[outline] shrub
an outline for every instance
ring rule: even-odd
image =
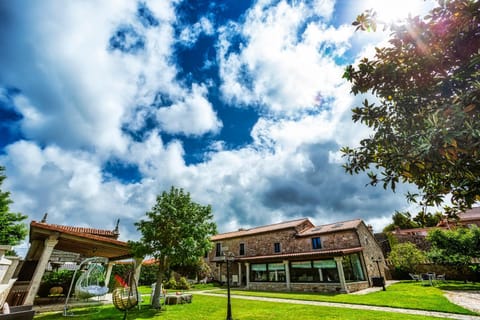
[[[165,283],[164,287],[167,289],[176,289],[177,287],[177,281],[176,281],[174,276],[171,276],[169,280]]]
[[[388,257],[396,269],[403,272],[415,272],[417,265],[421,263],[425,260],[424,252],[417,248],[415,244],[408,242],[404,242],[406,243],[401,243],[394,246]]]
[[[190,289],[190,286],[186,278],[185,277],[181,277],[177,283],[176,288],[177,289],[186,290]]]

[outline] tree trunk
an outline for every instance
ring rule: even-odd
[[[161,309],[161,306],[160,299],[162,287],[163,279],[164,272],[165,272],[163,263],[159,262],[159,264],[157,272],[157,278],[156,282],[155,289],[151,303],[153,308],[157,309]]]

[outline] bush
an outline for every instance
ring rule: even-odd
[[[60,270],[56,271],[52,271],[44,274],[39,288],[38,295],[42,297],[48,297],[50,288],[55,287],[63,287],[63,293],[65,296],[68,292],[73,277],[74,271],[70,270]],[[78,272],[76,276],[77,280],[80,275]]]
[[[190,285],[186,278],[185,277],[181,277],[177,283],[176,288],[177,289],[186,290],[190,289]]]
[[[151,284],[156,282],[157,278],[157,274],[158,266],[157,264],[150,264],[148,265],[142,265],[139,282],[139,285],[151,285]]]
[[[176,289],[177,287],[177,281],[176,281],[174,276],[171,276],[169,280],[165,283],[164,287],[167,289]]]
[[[394,246],[388,257],[396,269],[401,272],[415,272],[417,265],[421,263],[425,260],[424,252],[417,248],[415,244],[408,242],[404,242],[406,243],[401,243]]]

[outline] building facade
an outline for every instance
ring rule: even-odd
[[[382,252],[371,231],[362,220],[353,220],[318,226],[314,226],[307,218],[220,234],[213,236],[214,248],[206,258],[212,270],[215,279],[222,282],[227,282],[227,263],[230,264],[229,272],[232,285],[254,290],[340,292],[353,292],[372,286],[372,277],[384,276],[384,258]]]

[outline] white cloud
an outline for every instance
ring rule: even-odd
[[[192,90],[184,99],[168,107],[159,108],[156,113],[157,119],[163,130],[169,133],[174,134],[194,135],[198,136],[208,132],[216,133],[221,129],[222,125],[218,119],[212,105],[208,100],[206,87],[197,85],[193,85]]]
[[[349,87],[341,78],[343,69],[334,59],[348,51],[353,30],[344,26],[334,28],[325,24],[332,15],[332,2],[317,0],[314,4],[260,1],[246,14],[241,22],[231,22],[219,28],[218,57],[223,97],[235,106],[257,107],[261,109],[259,119],[250,133],[254,143],[230,149],[229,141],[218,140],[209,143],[204,162],[188,165],[182,137],[197,138],[226,130],[209,95],[208,89],[217,83],[198,83],[177,79],[181,66],[177,66],[173,47],[177,40],[193,43],[200,34],[216,35],[212,21],[202,17],[194,26],[185,26],[182,39],[175,39],[175,1],[152,1],[147,4],[159,21],[159,26],[148,28],[135,19],[136,2],[124,1],[111,2],[65,2],[61,13],[55,1],[47,1],[16,12],[17,25],[27,37],[0,38],[0,44],[9,44],[0,54],[0,59],[8,57],[9,65],[2,64],[1,79],[22,90],[14,99],[17,110],[23,115],[22,130],[29,141],[19,141],[9,146],[0,160],[7,169],[6,185],[15,201],[11,208],[39,220],[45,211],[52,223],[112,228],[117,218],[122,218],[121,229],[123,239],[138,237],[133,225],[154,203],[156,195],[173,185],[188,190],[196,202],[212,205],[220,231],[308,216],[318,224],[352,218],[391,215],[392,208],[403,207],[403,197],[379,189],[365,188],[365,178],[345,175],[338,161],[338,147],[355,143],[368,132],[364,127],[352,125],[349,110],[356,100],[349,93]],[[134,54],[107,50],[110,35],[121,25],[129,25],[145,38],[145,48]],[[105,164],[113,157],[137,168],[141,177],[134,183],[123,182],[104,171]],[[135,141],[123,134],[123,127],[142,134]],[[174,134],[179,140],[163,142],[162,133]],[[166,101],[155,101],[159,91]],[[141,130],[154,118],[148,132]],[[16,60],[11,56],[20,53]]]
[[[312,22],[305,26],[305,22],[313,13],[310,8],[302,5],[290,7],[284,0],[273,6],[263,6],[259,4],[248,13],[244,27],[233,25],[221,30],[222,36],[219,43],[221,73],[223,82],[222,91],[226,100],[233,104],[239,102],[245,104],[258,103],[271,112],[290,115],[303,110],[313,110],[317,108],[317,96],[332,97],[336,87],[342,84],[343,68],[337,65],[334,60],[335,55],[342,54],[348,47],[348,40],[353,33],[351,29],[343,28],[338,29],[328,28],[321,22]],[[239,31],[246,41],[239,53],[230,53],[231,44],[230,36]],[[305,27],[305,31],[301,32],[301,27]],[[244,81],[246,75],[250,80]]]
[[[214,27],[212,23],[209,19],[205,17],[201,17],[199,21],[194,24],[190,26],[186,26],[181,32],[179,36],[179,41],[186,46],[190,46],[194,44],[198,39],[201,34],[210,35],[214,34]]]

